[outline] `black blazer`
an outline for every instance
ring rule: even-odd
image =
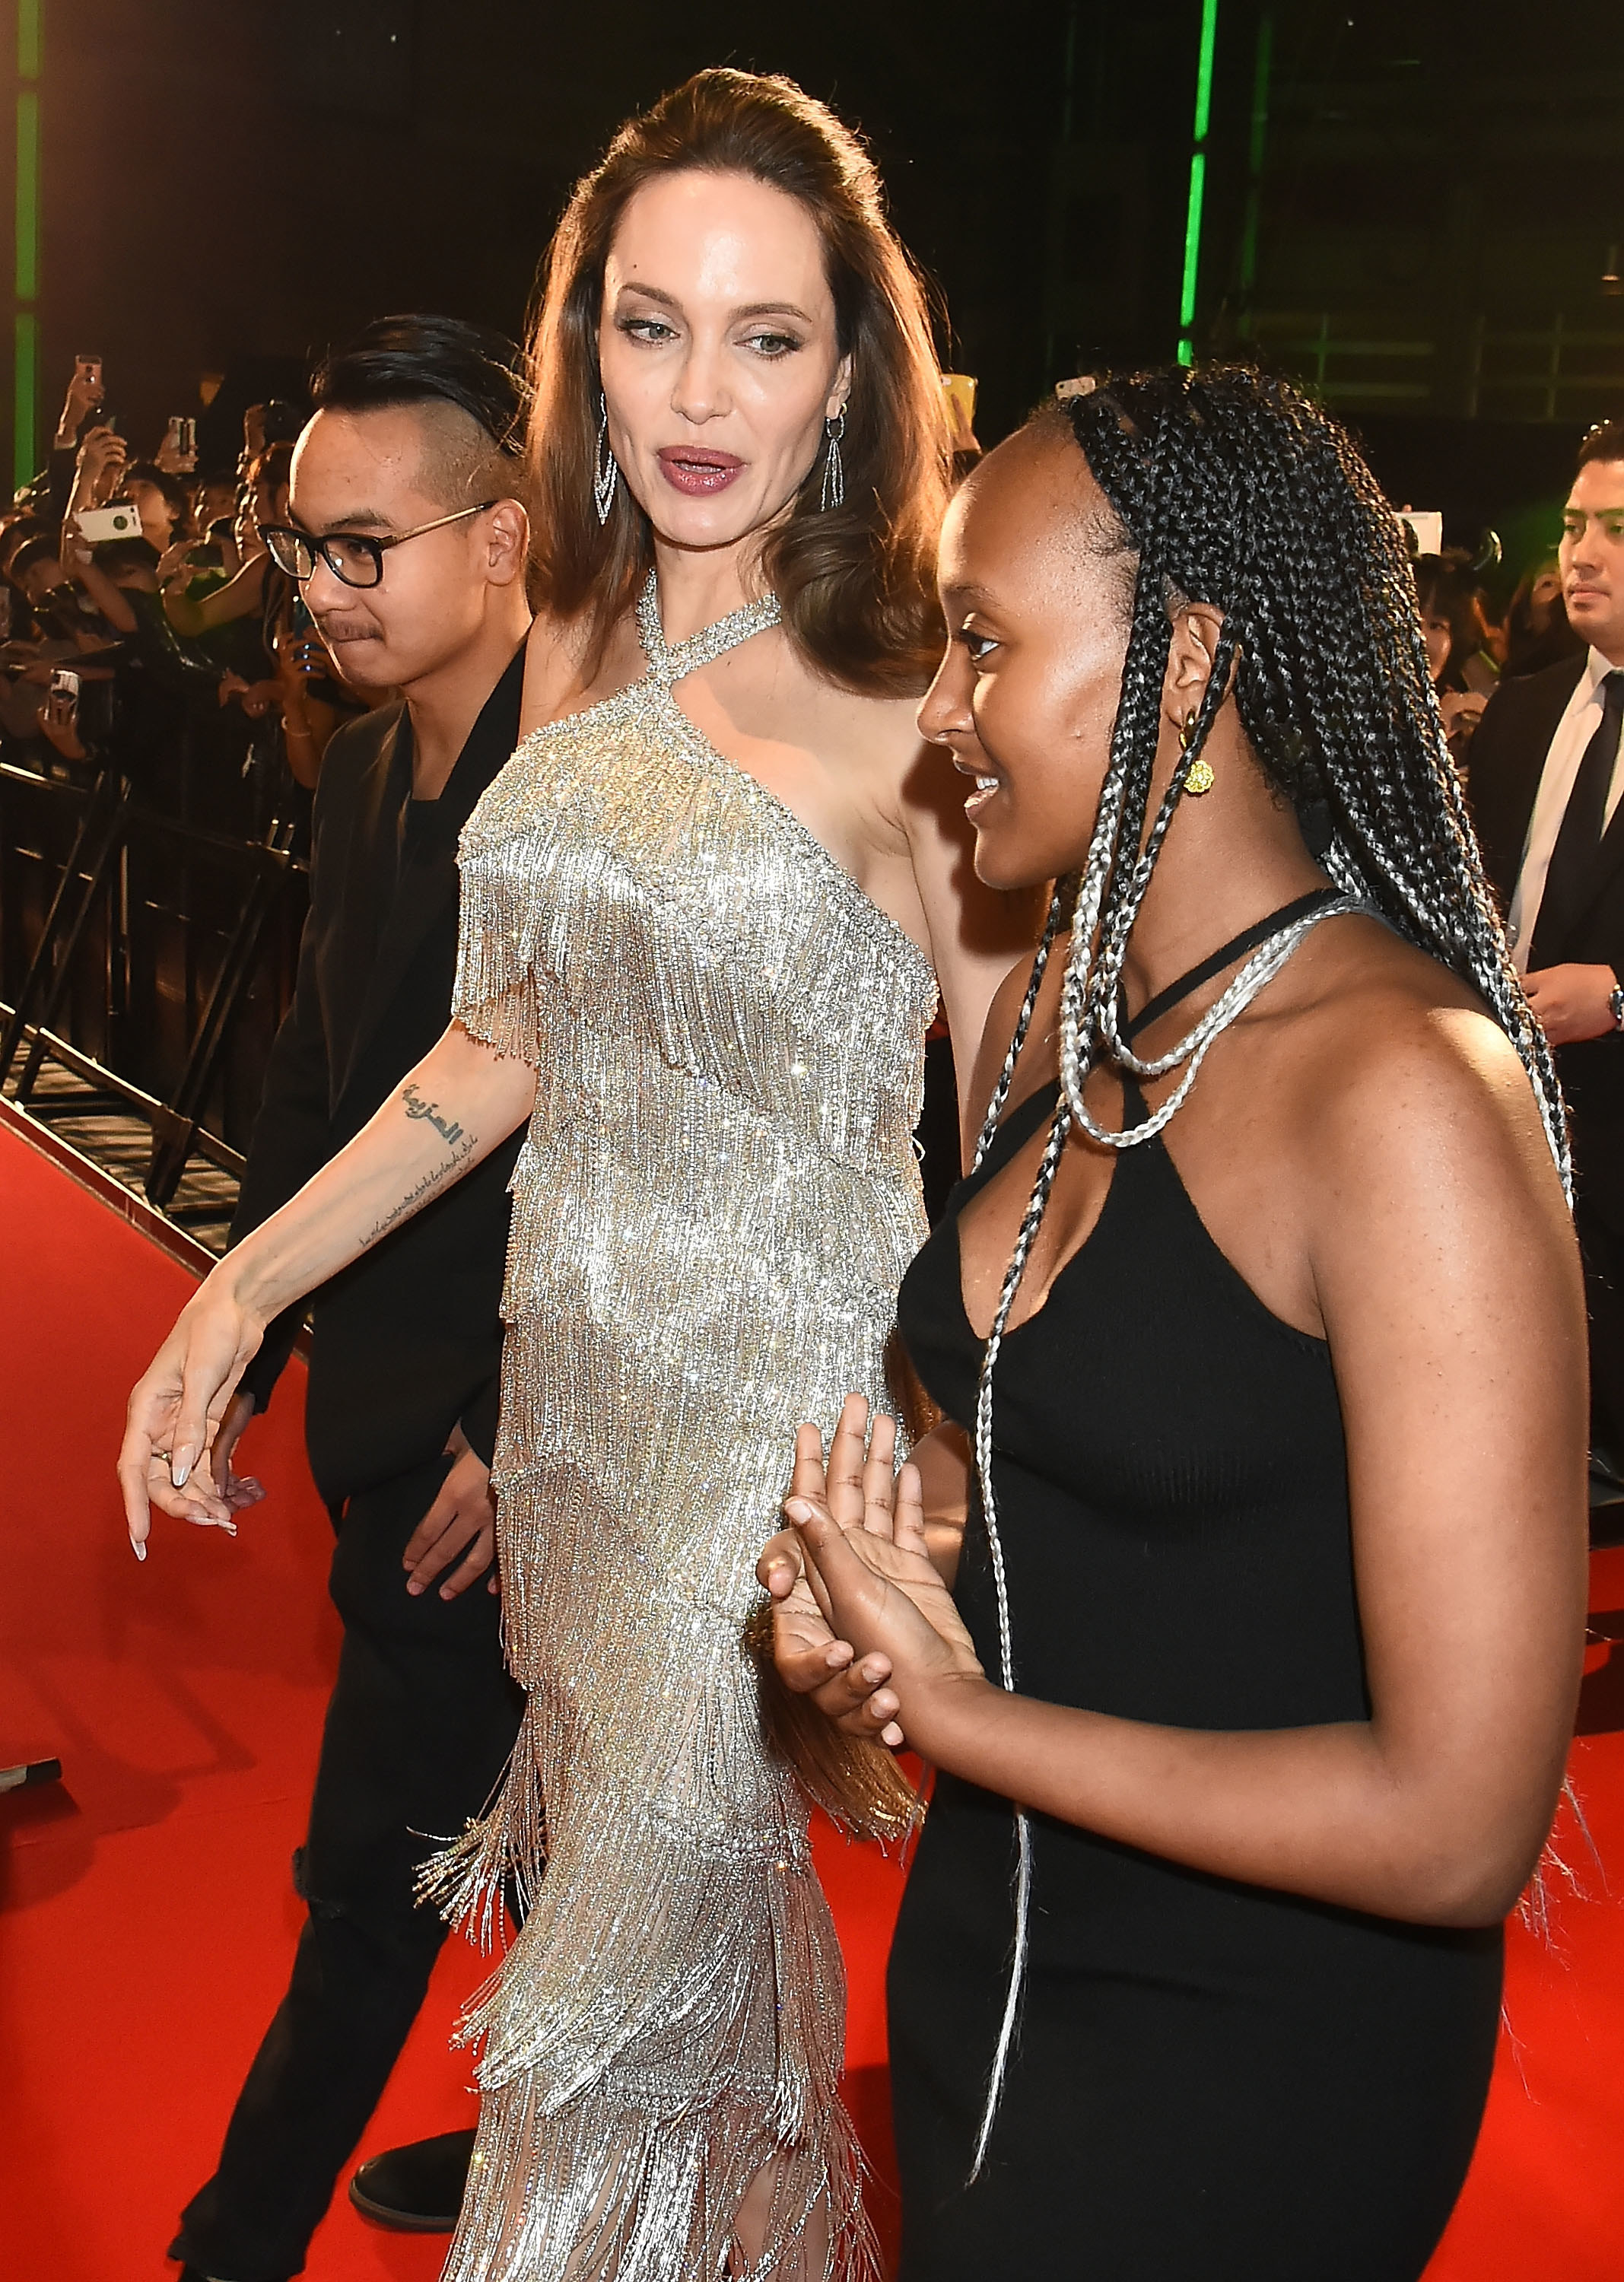
[[[517,743],[524,655],[522,648],[485,706],[438,802],[412,802],[410,718],[398,703],[338,730],[326,749],[314,808],[310,909],[303,935],[294,1001],[276,1036],[231,1234],[234,1244],[277,1208],[365,1124],[447,1024],[458,947],[457,834]],[[322,1289],[315,1297],[307,1418],[311,1470],[329,1503],[435,1456],[459,1420],[471,1446],[489,1463],[494,1439],[501,1336],[499,1309],[509,1221],[508,1187],[522,1131]],[[306,1312],[302,1302],[276,1320],[241,1382],[263,1409]]]
[[[1502,681],[1489,701],[1469,749],[1469,798],[1491,883],[1508,909],[1522,861],[1540,780],[1553,737],[1587,664],[1588,652],[1527,677]],[[1571,1115],[1576,1174],[1581,1196],[1608,1224],[1624,1233],[1624,1036],[1615,1034],[1561,1047],[1555,1059]],[[1621,803],[1604,836],[1590,882],[1589,897],[1566,932],[1546,950],[1548,963],[1603,964],[1624,981],[1624,806]]]

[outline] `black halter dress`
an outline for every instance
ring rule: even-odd
[[[1007,1800],[942,1775],[904,1898],[888,1982],[893,2095],[904,2200],[903,2282],[1416,2282],[1463,2183],[1487,2095],[1500,2004],[1501,1933],[1417,1928],[1201,1874],[1063,1823],[1034,1816],[1030,1955],[1019,2039],[982,2176],[966,2188],[1005,1996],[1013,1935],[1014,1824]],[[1160,1138],[1120,1153],[1100,1221],[1035,1315],[1005,1337],[997,1380],[994,1459],[1018,1688],[1040,1699],[1196,1730],[1268,1729],[1364,1719],[1369,1709],[1354,1581],[1342,1420],[1327,1347],[1270,1313],[1211,1240]],[[972,1427],[982,1348],[962,1305],[957,1213],[1053,1111],[1053,1086],[1010,1113],[979,1173],[961,1184],[901,1288],[900,1328],[919,1377],[951,1418]],[[985,1669],[998,1670],[996,1608],[984,1535],[972,1518],[955,1593]]]

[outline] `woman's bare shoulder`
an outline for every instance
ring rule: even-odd
[[[1373,920],[1349,920],[1344,942],[1319,962],[1303,961],[1302,1004],[1292,1010],[1297,1042],[1286,1082],[1288,1113],[1326,1193],[1349,1196],[1369,1191],[1371,1177],[1422,1194],[1462,1177],[1502,1196],[1559,1193],[1535,1085],[1516,1046],[1479,993],[1465,980]]]

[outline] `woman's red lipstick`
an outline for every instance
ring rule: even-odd
[[[717,493],[726,488],[742,470],[746,462],[736,456],[697,446],[678,446],[661,448],[657,455],[665,479],[678,491],[699,496]]]

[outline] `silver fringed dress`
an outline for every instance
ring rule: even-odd
[[[509,1880],[528,1906],[517,1939],[469,2014],[482,2099],[472,2184],[446,2273],[456,2282],[692,2282],[727,2272],[737,2207],[764,2164],[776,2181],[767,2246],[751,2275],[863,2276],[873,2267],[854,2141],[839,2099],[845,1989],[831,1917],[809,1859],[805,1797],[766,1735],[746,1628],[760,1601],[753,1566],[776,1521],[796,1423],[832,1424],[849,1389],[888,1409],[882,1358],[901,1274],[925,1234],[913,1136],[936,984],[926,958],[781,803],[704,740],[675,700],[677,680],[779,620],[770,596],[668,649],[651,581],[638,610],[647,678],[524,740],[462,834],[462,947],[455,1013],[473,1035],[535,1067],[537,1105],[514,1177],[497,1489],[507,1653],[529,1708],[503,1791],[436,1874],[451,1913],[490,1917]]]

